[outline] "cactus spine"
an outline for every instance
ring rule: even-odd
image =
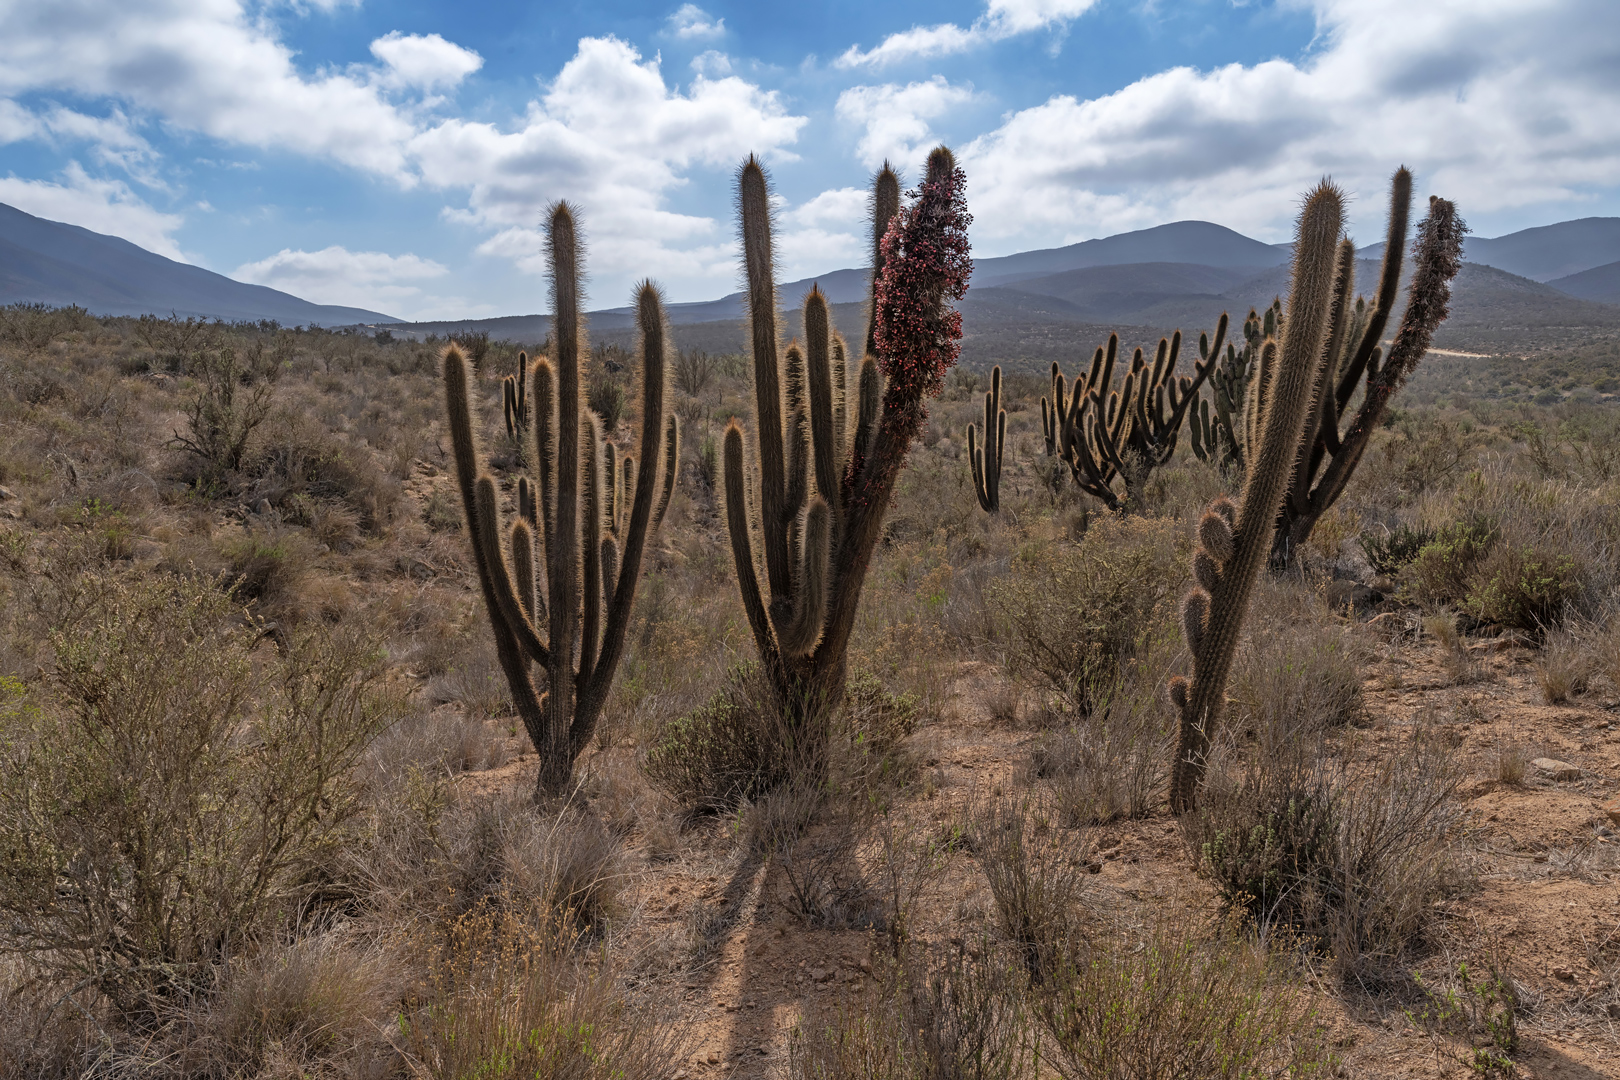
[[[550,212],[548,238],[556,335],[555,362],[538,356],[531,369],[520,363],[520,375],[532,380],[532,393],[509,380],[503,391],[509,430],[534,431],[536,476],[519,478],[516,520],[504,527],[494,478],[481,471],[470,400],[468,359],[456,344],[445,350],[444,376],[455,463],[477,571],[501,663],[519,715],[540,758],[539,792],[552,796],[567,791],[574,762],[594,731],[622,653],[647,538],[657,531],[670,498],[678,456],[678,421],[664,415],[667,332],[660,295],[650,281],[638,288],[637,316],[642,352],[642,459],[652,463],[643,469],[603,440],[595,416],[581,404],[580,356],[586,345],[580,319],[579,265],[583,254],[570,205],[558,202]],[[545,691],[537,690],[530,665],[545,668]],[[535,573],[538,558],[544,558],[544,577]]]
[[[1339,250],[1342,272],[1333,310],[1330,351],[1319,405],[1310,418],[1298,465],[1282,509],[1282,520],[1270,552],[1273,565],[1285,566],[1319,520],[1342,493],[1393,397],[1429,348],[1433,333],[1448,314],[1450,283],[1460,268],[1463,237],[1468,230],[1452,202],[1431,196],[1428,216],[1420,223],[1407,305],[1386,359],[1379,343],[1395,306],[1407,239],[1412,189],[1411,173],[1403,167],[1393,175],[1385,251],[1376,293],[1371,303],[1360,297],[1352,307],[1355,250],[1347,239]],[[1360,405],[1345,424],[1343,420],[1359,387],[1363,391]]]
[[[1180,729],[1169,797],[1173,814],[1193,809],[1204,772],[1211,736],[1219,721],[1228,676],[1255,582],[1269,552],[1278,512],[1297,457],[1306,421],[1321,380],[1337,275],[1338,246],[1343,227],[1343,194],[1325,181],[1309,193],[1297,227],[1291,288],[1281,339],[1263,342],[1257,378],[1266,388],[1254,421],[1259,438],[1249,444],[1250,460],[1239,506],[1224,497],[1215,500],[1200,521],[1193,566],[1197,583],[1183,601],[1183,632],[1194,663],[1191,682],[1178,676],[1169,684],[1169,695],[1180,714]]]
[[[965,182],[949,151],[939,147],[929,157],[927,175],[912,205],[902,208],[897,175],[886,164],[875,179],[873,202],[873,292],[866,353],[851,380],[844,342],[832,332],[826,299],[817,287],[804,298],[804,345],[779,346],[769,189],[761,163],[751,156],[738,171],[738,196],[756,398],[751,463],[744,427],[734,420],[724,434],[723,465],[727,523],[743,605],[770,684],[787,721],[805,736],[801,749],[817,754],[825,720],[843,699],[848,647],[861,591],[900,466],[926,415],[924,399],[937,393],[945,370],[956,360],[961,320],[948,303],[962,296],[969,267],[961,191]],[[846,386],[857,388],[852,432]],[[756,557],[756,535],[763,559],[763,589]]]
[[[981,508],[988,513],[999,512],[999,486],[1005,438],[1006,414],[1000,404],[1002,368],[998,365],[992,369],[991,387],[984,400],[985,408],[982,449],[976,444],[976,428],[970,424],[967,430],[968,453],[975,490]]]
[[[1208,336],[1201,334],[1193,376],[1175,376],[1183,339],[1179,330],[1169,340],[1161,339],[1151,368],[1140,348],[1135,350],[1129,370],[1116,388],[1114,380],[1119,341],[1112,333],[1106,346],[1097,349],[1084,381],[1077,374],[1072,394],[1065,395],[1065,380],[1058,362],[1052,364],[1052,394],[1042,400],[1042,426],[1047,453],[1068,463],[1076,484],[1115,511],[1141,507],[1146,483],[1152,471],[1168,462],[1174,453],[1180,429],[1219,357],[1229,321],[1224,312],[1217,323],[1213,347]],[[1122,496],[1114,487],[1115,478],[1122,478],[1126,491]]]

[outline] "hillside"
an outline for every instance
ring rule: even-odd
[[[150,252],[128,241],[75,226],[39,218],[0,203],[0,304],[43,303],[55,306],[79,305],[98,315],[174,314],[239,321],[273,320],[290,325],[335,325],[396,322],[392,316],[357,308],[317,304],[265,286],[247,284]]]
[[[1610,304],[1620,304],[1620,260],[1550,281],[1549,286],[1569,295],[1587,300]]]

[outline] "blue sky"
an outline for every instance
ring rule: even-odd
[[[1604,0],[996,0],[937,3],[642,3],[458,4],[421,0],[0,0],[0,203],[128,238],[156,251],[322,302],[354,304],[414,319],[543,311],[538,222],[548,201],[563,196],[579,203],[589,239],[592,306],[623,304],[637,278],[661,280],[672,300],[710,299],[736,287],[729,177],[743,155],[759,151],[775,175],[783,279],[861,263],[865,180],[886,156],[912,174],[935,141],[952,145],[968,172],[976,252],[994,256],[1196,217],[1272,241],[1286,239],[1298,191],[1328,173],[1355,193],[1353,233],[1370,242],[1381,230],[1383,184],[1397,163],[1416,169],[1420,190],[1453,197],[1482,236],[1579,216],[1620,214],[1620,4]]]

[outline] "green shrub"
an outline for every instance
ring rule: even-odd
[[[1536,545],[1512,545],[1504,543],[1496,547],[1477,567],[1462,605],[1463,611],[1482,622],[1536,632],[1561,622],[1566,603],[1579,597],[1584,589],[1584,573],[1574,556],[1547,551]]]
[[[356,802],[349,768],[391,712],[373,647],[354,635],[320,632],[298,635],[271,659],[254,652],[261,631],[208,582],[170,578],[143,581],[103,574],[86,583],[97,602],[79,610],[51,635],[56,660],[44,683],[21,694],[9,687],[0,726],[0,949],[30,954],[67,979],[97,988],[122,1009],[144,1007],[152,991],[188,983],[232,948],[291,915],[309,888],[310,871],[339,838]]]
[[[1115,517],[1095,524],[1077,543],[1040,543],[1016,557],[1006,579],[989,590],[989,601],[1014,668],[1034,672],[1070,699],[1077,711],[1090,712],[1100,704],[1129,661],[1142,655],[1165,627],[1174,627],[1174,609],[1186,584],[1188,560],[1181,528],[1174,521]]]
[[[1458,523],[1439,528],[1432,540],[1421,547],[1410,564],[1411,587],[1414,594],[1421,601],[1452,606],[1459,605],[1467,595],[1477,566],[1494,547],[1501,535],[1495,520],[1477,515]]]

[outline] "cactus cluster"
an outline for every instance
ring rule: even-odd
[[[832,330],[826,297],[814,286],[803,302],[803,343],[780,344],[769,188],[763,167],[751,156],[738,171],[738,196],[755,387],[754,444],[751,463],[745,449],[746,431],[735,419],[724,434],[723,462],[726,514],[741,597],[767,678],[790,726],[807,736],[802,748],[814,753],[820,724],[842,700],[848,647],[860,594],[892,490],[910,444],[926,417],[925,398],[936,393],[959,348],[960,317],[949,305],[965,291],[968,268],[963,176],[948,149],[931,153],[925,178],[910,205],[902,208],[898,177],[886,164],[875,179],[873,197],[873,291],[865,354],[853,374],[845,342]],[[756,566],[755,536],[763,550],[764,589]],[[854,408],[847,396],[854,383]]]
[[[581,354],[586,348],[580,317],[580,264],[583,253],[571,206],[558,202],[549,214],[548,245],[554,307],[555,357],[520,358],[519,374],[502,385],[509,434],[534,431],[535,476],[519,478],[515,521],[504,525],[495,478],[481,470],[473,419],[468,358],[456,344],[445,350],[444,379],[457,478],[470,534],[475,565],[495,639],[497,655],[518,713],[540,758],[539,790],[546,795],[567,791],[574,762],[595,729],[622,653],[647,540],[659,527],[673,492],[680,435],[675,417],[665,418],[666,325],[660,295],[650,282],[639,287],[636,306],[642,358],[641,467],[602,436],[598,419],[581,401]],[[545,671],[545,692],[537,689],[530,670],[537,664]]]
[[[1176,375],[1182,339],[1179,329],[1170,340],[1161,339],[1151,366],[1140,348],[1135,350],[1129,370],[1115,383],[1118,337],[1111,334],[1106,346],[1097,349],[1085,378],[1076,376],[1072,393],[1066,393],[1066,380],[1057,361],[1051,365],[1052,395],[1041,399],[1042,425],[1046,454],[1066,462],[1077,485],[1113,510],[1141,507],[1146,484],[1153,470],[1167,463],[1173,456],[1181,427],[1220,355],[1227,328],[1227,315],[1221,314],[1213,341],[1201,333],[1193,376]],[[1124,493],[1115,489],[1116,478],[1124,483]]]
[[[983,447],[979,447],[976,428],[970,424],[967,429],[967,447],[975,491],[981,508],[988,513],[999,512],[999,487],[1006,431],[1006,413],[1000,406],[1001,383],[1001,369],[998,364],[992,369],[991,388],[985,395],[984,406]]]
[[[1183,601],[1183,632],[1193,663],[1192,679],[1172,678],[1168,693],[1181,718],[1170,795],[1172,813],[1182,813],[1194,808],[1211,741],[1224,701],[1226,683],[1256,579],[1268,555],[1279,511],[1324,370],[1338,267],[1337,250],[1343,227],[1343,195],[1326,181],[1308,195],[1297,226],[1289,300],[1279,337],[1266,338],[1260,347],[1258,368],[1250,375],[1259,385],[1251,425],[1255,440],[1247,445],[1250,458],[1239,505],[1223,497],[1214,501],[1200,520],[1193,569],[1196,584]]]
[[[1244,347],[1240,350],[1231,342],[1209,376],[1210,395],[1189,413],[1190,444],[1199,460],[1216,462],[1222,469],[1242,470],[1246,459],[1244,449],[1250,442],[1249,424],[1259,416],[1259,409],[1247,406],[1251,391],[1257,391],[1259,383],[1250,377],[1257,369],[1260,351],[1266,339],[1275,337],[1281,314],[1281,300],[1277,298],[1262,317],[1252,308],[1243,325]]]
[[[1386,357],[1380,342],[1396,303],[1407,240],[1412,188],[1412,174],[1403,166],[1393,175],[1384,256],[1376,292],[1370,304],[1364,297],[1354,301],[1355,247],[1344,238],[1337,249],[1338,274],[1332,306],[1327,365],[1317,407],[1307,421],[1306,437],[1282,511],[1282,520],[1270,554],[1274,565],[1286,565],[1322,516],[1342,494],[1391,400],[1428,350],[1434,332],[1448,313],[1451,281],[1459,271],[1466,226],[1452,202],[1431,196],[1428,214],[1419,224],[1406,307]],[[1349,411],[1358,389],[1362,391],[1359,408]]]

